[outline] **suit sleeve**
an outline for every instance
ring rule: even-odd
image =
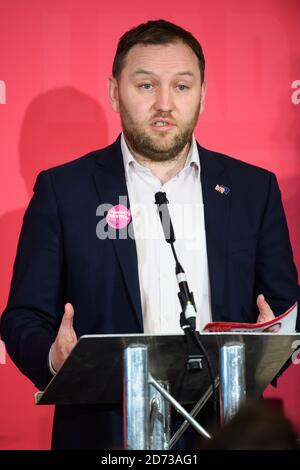
[[[261,226],[258,248],[256,268],[256,295],[263,292],[275,315],[281,314],[296,301],[300,301],[300,291],[297,276],[297,271],[293,259],[292,251],[286,219],[281,199],[279,187],[275,175],[271,173],[270,175],[268,195]],[[298,313],[297,329],[300,330],[299,315]]]
[[[38,177],[34,189],[34,194],[25,213],[17,250],[8,302],[7,306],[1,318],[1,335],[10,356],[21,371],[40,389],[44,389],[52,377],[48,367],[48,356],[51,345],[55,339],[63,312],[63,265],[62,230],[56,201],[49,172],[41,172]]]

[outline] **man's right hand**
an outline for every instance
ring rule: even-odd
[[[54,370],[58,372],[76,344],[77,342],[77,337],[75,332],[73,328],[73,323],[74,311],[73,307],[71,303],[65,304],[65,309],[57,336],[54,343],[52,344],[50,352],[50,358],[51,364]]]

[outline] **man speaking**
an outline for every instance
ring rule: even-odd
[[[109,97],[113,110],[121,115],[122,133],[112,145],[66,164],[41,172],[34,187],[34,195],[26,211],[18,247],[8,303],[1,320],[1,336],[11,357],[18,367],[40,389],[44,389],[69,354],[80,336],[86,334],[123,334],[130,333],[165,334],[180,333],[178,291],[172,252],[165,240],[155,204],[155,192],[167,193],[176,237],[176,250],[185,269],[197,308],[196,326],[200,331],[208,321],[259,322],[269,320],[282,313],[299,299],[299,290],[286,221],[276,178],[272,173],[201,147],[192,134],[205,103],[205,62],[201,46],[191,33],[167,21],[159,20],[148,22],[126,32],[119,41],[109,81]],[[52,445],[56,449],[91,449],[123,447],[122,409],[90,405],[86,406],[56,406]]]

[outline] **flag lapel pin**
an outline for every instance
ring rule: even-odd
[[[230,188],[226,186],[217,184],[214,189],[218,192],[222,194],[223,194],[227,195],[230,191]]]

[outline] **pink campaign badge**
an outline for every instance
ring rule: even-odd
[[[122,205],[116,205],[111,208],[108,212],[106,218],[108,225],[112,227],[117,229],[121,229],[127,226],[131,220],[131,216],[130,212],[128,208]]]

